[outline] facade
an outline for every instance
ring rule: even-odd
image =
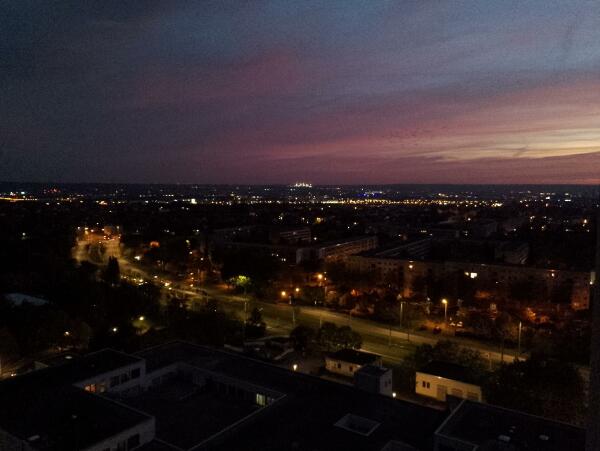
[[[273,229],[269,231],[269,238],[272,243],[276,244],[282,242],[290,244],[303,243],[311,243],[311,231],[309,227],[298,227],[300,228],[286,229]]]
[[[474,401],[482,401],[482,390],[480,386],[472,382],[466,369],[458,365],[450,363],[434,361],[424,367],[416,372],[416,381],[415,392],[420,395],[430,397],[440,401],[445,402],[448,395],[464,399],[468,399]]]
[[[381,366],[382,362],[381,356],[374,354],[352,349],[342,349],[325,357],[325,367],[328,372],[347,377],[354,377],[355,373],[364,366],[368,365]]]
[[[155,433],[155,420],[152,416],[130,408],[105,396],[114,393],[139,393],[143,388],[145,362],[137,357],[110,350],[104,350],[79,358],[66,359],[55,366],[36,371],[0,382],[0,450],[42,450],[55,451],[74,450],[97,451],[131,451],[154,439]],[[111,386],[111,380],[118,376],[119,383]],[[127,375],[127,381],[121,376]]]
[[[393,379],[392,370],[384,367],[373,365],[365,365],[354,372],[354,385],[358,388],[373,393],[381,394],[387,396],[393,396]]]
[[[245,241],[215,241],[217,247],[226,250],[246,250],[279,258],[283,261],[293,264],[298,264],[305,261],[314,260],[336,260],[348,255],[351,255],[373,249],[377,247],[377,237],[373,236],[366,236],[337,241],[323,243],[316,245],[310,245],[307,243],[299,240],[293,244],[281,241],[279,244]]]
[[[494,259],[508,264],[521,265],[525,264],[529,256],[529,245],[526,243],[503,242],[498,244],[495,249]]]
[[[570,306],[575,310],[584,310],[589,308],[590,298],[590,287],[593,282],[593,273],[586,271],[576,271],[548,269],[528,266],[501,264],[491,264],[451,261],[424,261],[374,256],[368,254],[346,256],[344,260],[346,267],[350,270],[360,272],[374,272],[381,281],[394,277],[398,279],[404,297],[411,297],[418,293],[415,289],[415,282],[418,278],[425,279],[429,277],[438,278],[452,278],[463,274],[478,281],[501,290],[507,297],[512,284],[533,281],[540,284],[539,294],[549,302],[551,298],[553,290],[558,289],[564,284],[568,284],[570,288]]]
[[[363,237],[352,238],[333,242],[323,243],[315,249],[316,259],[321,260],[336,260],[346,256],[356,254],[374,249],[378,246],[378,240],[376,236],[367,236]]]

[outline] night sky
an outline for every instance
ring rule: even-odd
[[[299,180],[320,183],[600,183],[600,1],[425,1],[326,0],[314,1],[252,1],[0,0],[0,181],[243,183],[287,183]]]

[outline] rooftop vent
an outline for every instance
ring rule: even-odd
[[[506,443],[510,442],[511,438],[509,436],[505,435],[499,435],[498,438],[498,440]]]
[[[335,426],[355,433],[361,435],[368,436],[381,424],[377,422],[357,415],[351,414],[347,414],[336,422]]]

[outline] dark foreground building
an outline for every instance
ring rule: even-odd
[[[0,383],[0,450],[96,451],[241,450],[343,450],[380,451],[521,450],[560,451],[567,444],[570,451],[583,450],[583,430],[520,413],[472,402],[461,402],[454,411],[442,411],[371,393],[291,371],[226,352],[179,342],[175,342],[129,355],[110,350],[100,351]]]

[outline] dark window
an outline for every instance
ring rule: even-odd
[[[130,450],[131,450],[139,446],[140,444],[140,435],[138,434],[136,434],[128,438],[127,443],[127,449]]]
[[[120,384],[120,380],[119,376],[112,376],[110,380],[110,387],[114,387]]]
[[[139,377],[140,375],[140,368],[136,368],[131,371],[131,379],[135,379]]]
[[[339,362],[337,365],[338,369],[341,369],[342,366]]]
[[[121,383],[125,383],[125,382],[129,381],[129,375],[126,373],[125,373],[121,375],[120,379]]]

